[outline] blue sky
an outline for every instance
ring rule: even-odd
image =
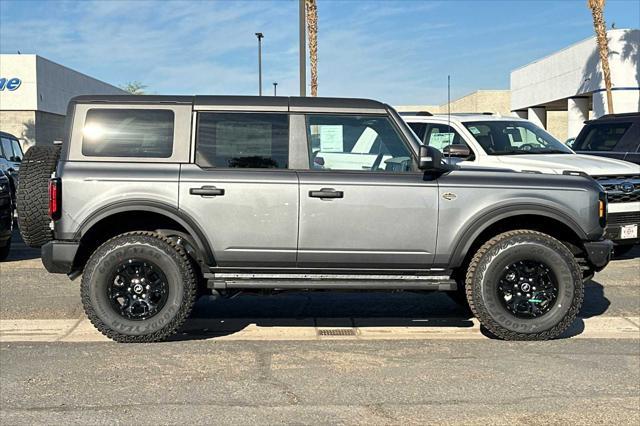
[[[257,43],[254,32],[263,31],[263,65],[265,93],[272,93],[272,81],[278,81],[278,95],[298,95],[297,0],[211,1],[24,1],[0,0],[0,53],[34,53],[116,85],[135,80],[148,84],[148,91],[159,94],[257,94]],[[375,98],[395,104],[430,104],[446,102],[446,75],[452,75],[452,97],[457,97],[477,89],[508,88],[511,70],[592,35],[592,20],[585,0],[420,1],[408,0],[381,1],[318,0],[319,26],[319,96],[351,96]],[[615,21],[616,28],[640,28],[640,0],[608,0],[605,13],[608,27]]]

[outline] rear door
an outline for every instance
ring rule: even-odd
[[[198,111],[195,120],[195,150],[192,163],[182,166],[180,181],[180,209],[194,219],[206,234],[213,249],[217,265],[223,267],[280,267],[295,266],[298,230],[298,178],[294,171],[289,170],[289,118],[287,112],[218,112]]]
[[[306,116],[309,147],[309,168],[298,172],[300,179],[300,220],[298,266],[302,268],[393,269],[424,269],[432,264],[436,247],[438,196],[437,182],[416,169],[414,154],[401,137],[393,122],[384,115],[340,115],[310,114]]]

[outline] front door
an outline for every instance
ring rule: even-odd
[[[307,129],[310,152],[310,166],[308,171],[299,171],[300,187],[300,216],[298,268],[425,269],[433,263],[436,246],[438,207],[438,194],[437,181],[429,179],[415,168],[414,156],[391,121],[385,116],[327,115],[316,114],[307,116]]]
[[[287,113],[221,113],[199,112],[197,119],[195,164],[182,165],[180,180],[180,209],[194,219],[205,233],[213,250],[217,266],[224,267],[295,267],[298,229],[298,179],[295,172],[288,170],[289,123]]]

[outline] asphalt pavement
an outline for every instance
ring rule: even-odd
[[[297,293],[272,296],[242,295],[228,300],[201,299],[185,329],[169,342],[154,344],[118,344],[106,341],[86,322],[79,300],[78,282],[45,272],[36,252],[17,243],[8,262],[0,263],[0,424],[166,424],[175,423],[212,424],[640,424],[640,249],[613,263],[587,284],[585,302],[577,322],[562,338],[547,342],[503,342],[486,337],[475,321],[441,293]]]

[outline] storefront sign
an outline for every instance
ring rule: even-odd
[[[4,91],[5,89],[9,91],[14,91],[18,89],[20,87],[21,83],[21,79],[17,78],[8,78],[0,77],[0,91]]]

